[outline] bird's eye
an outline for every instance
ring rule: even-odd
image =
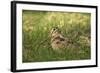
[[[57,30],[55,28],[52,30]]]

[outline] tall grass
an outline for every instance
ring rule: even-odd
[[[22,28],[23,34],[22,32],[23,49],[22,54],[23,62],[34,62],[51,61],[55,61],[72,60],[79,60],[90,59],[91,57],[90,39],[91,39],[91,22],[90,24],[91,19],[91,15],[90,13],[86,13],[68,12],[59,12],[41,11],[23,10],[22,15]],[[61,53],[57,53],[59,52],[53,50],[50,43],[50,38],[48,37],[50,33],[50,30],[55,26],[60,28],[64,36],[70,39],[73,43],[74,44],[70,44],[70,46],[66,48],[66,50]]]

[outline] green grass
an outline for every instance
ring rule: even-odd
[[[91,27],[91,22],[90,24],[91,15],[90,13],[86,13],[68,12],[55,12],[39,11],[23,10],[22,17],[22,32],[23,30],[22,37],[23,45],[23,50],[22,54],[23,62],[36,62],[51,61],[55,61],[72,60],[81,60],[90,59],[91,57],[91,52],[90,43],[91,35],[90,37],[91,31],[90,33]],[[54,51],[51,46],[50,43],[50,38],[48,37],[51,29],[56,26],[59,27],[63,33],[64,36],[70,39],[74,43],[72,44],[68,44],[71,46],[69,46],[63,51],[59,53],[58,51]]]

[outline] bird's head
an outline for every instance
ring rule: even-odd
[[[61,32],[59,28],[57,27],[53,27],[50,32],[50,36],[53,37],[57,36],[57,35],[61,34]]]

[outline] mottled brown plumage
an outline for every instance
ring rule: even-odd
[[[58,50],[65,49],[68,44],[68,39],[63,36],[59,28],[56,27],[52,29],[50,34],[51,38],[51,45],[54,50]]]

